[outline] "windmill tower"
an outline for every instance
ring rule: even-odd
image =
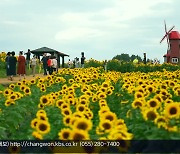
[[[162,43],[162,42],[166,37],[168,46],[167,50],[167,54],[166,54],[162,57],[164,57],[164,62],[171,63],[176,63],[174,64],[180,63],[180,33],[177,31],[171,31],[173,30],[175,26],[173,26],[168,32],[167,30],[166,23],[164,20],[165,28],[165,34],[163,38],[161,39],[160,43]]]

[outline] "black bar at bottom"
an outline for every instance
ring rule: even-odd
[[[98,140],[76,141],[62,141],[58,140],[54,141],[45,140],[41,141],[37,140],[17,140],[19,141],[13,140],[0,140],[0,153],[118,153],[122,152],[143,153],[179,153],[180,151],[180,140],[130,140],[132,141],[118,140],[114,141],[110,140]]]

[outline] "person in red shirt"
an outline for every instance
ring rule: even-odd
[[[19,53],[18,62],[18,66],[17,73],[19,76],[21,81],[21,76],[24,76],[24,80],[25,79],[25,75],[26,71],[25,73],[25,67],[26,61],[24,56],[23,55],[23,51],[20,51]]]
[[[47,62],[49,75],[51,75],[53,71],[52,64],[52,57],[50,56],[48,56],[48,58]]]

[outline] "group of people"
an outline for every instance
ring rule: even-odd
[[[84,68],[85,59],[86,59],[84,55],[84,52],[81,52],[81,60],[80,62],[78,57],[74,58],[74,59],[72,62],[69,58],[68,64],[68,68],[81,68],[79,67]]]
[[[23,55],[23,51],[20,51],[19,54],[18,58],[15,57],[15,53],[14,51],[12,52],[8,52],[6,58],[6,72],[8,79],[12,81],[14,76],[19,75],[19,79],[20,81],[23,76],[25,80],[26,69],[26,65],[28,67],[30,65],[31,65],[32,71],[33,76],[35,76],[35,71],[37,63],[37,60],[35,54],[32,59],[30,59],[30,55],[29,52],[30,52],[28,49],[27,55],[26,59]],[[17,67],[17,73],[16,70],[16,65]]]
[[[42,58],[41,61],[43,63],[44,75],[48,75],[47,74],[51,75],[53,72],[57,72],[58,70],[58,66],[56,56],[48,54],[50,55],[47,55],[47,53],[44,53]]]
[[[24,76],[25,79],[25,65],[26,61],[22,51],[19,52],[19,55],[18,60],[15,56],[15,52],[14,51],[12,52],[8,52],[6,58],[6,70],[7,76],[9,80],[13,80],[13,76],[17,75],[16,74],[16,65],[18,62],[17,73],[20,77],[21,79],[21,76]]]

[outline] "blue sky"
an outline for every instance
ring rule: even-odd
[[[0,0],[0,51],[18,51],[23,50],[25,53],[29,47],[31,50],[46,46],[60,51],[70,55],[70,59],[76,57],[80,57],[80,53],[84,50],[86,59],[93,58],[98,60],[111,59],[118,54],[125,53],[139,55],[143,58],[143,53],[147,52],[147,57],[152,59],[157,58],[163,62],[163,55],[166,53],[167,47],[166,39],[161,45],[159,42],[164,35],[164,19],[166,20],[168,30],[175,24],[175,30],[180,31],[180,20],[179,16],[180,12],[179,8],[180,4],[180,0]],[[67,62],[68,58],[65,59]]]

